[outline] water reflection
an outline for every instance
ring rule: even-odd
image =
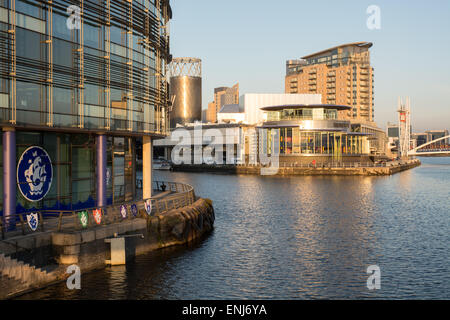
[[[230,299],[380,298],[450,298],[450,279],[448,245],[450,238],[449,228],[450,224],[448,193],[450,185],[450,158],[446,162],[441,159],[426,159],[421,167],[389,177],[271,177],[159,172],[155,172],[155,179],[184,182],[193,185],[197,194],[213,199],[216,213],[216,227],[213,233],[201,241],[190,246],[163,250],[139,257],[124,268],[109,268],[83,276],[81,291],[75,293],[67,291],[62,284],[31,294],[27,298],[110,299]],[[382,271],[382,289],[375,292],[366,290],[367,266],[378,264]]]

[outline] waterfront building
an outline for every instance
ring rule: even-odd
[[[332,163],[369,162],[370,148],[368,140],[370,133],[356,132],[351,132],[351,122],[347,120],[339,120],[338,112],[345,112],[351,110],[351,106],[326,104],[294,105],[285,104],[261,108],[267,115],[266,121],[258,127],[259,133],[259,145],[261,153],[269,156],[278,155],[280,164],[308,164],[327,165]]]
[[[216,106],[215,105],[214,101],[208,104],[208,108],[206,112],[206,118],[204,122],[207,123],[213,123],[217,122]]]
[[[412,143],[413,147],[414,148],[423,144],[427,143],[428,139],[427,141],[428,136],[427,133],[412,133],[411,136]]]
[[[173,102],[172,111],[170,114],[170,126],[172,129],[179,125],[184,125],[184,124],[202,120],[202,86],[201,63],[201,59],[185,57],[183,58],[174,58],[169,66],[170,80],[170,97]]]
[[[245,123],[254,125],[262,123],[265,119],[265,114],[262,108],[270,106],[288,104],[321,104],[321,94],[269,94],[265,93],[261,94],[249,93],[241,96],[239,100],[240,109],[245,115]]]
[[[52,209],[70,210],[121,203],[128,200],[151,197],[151,163],[153,139],[165,137],[168,132],[168,111],[169,99],[166,78],[166,64],[170,63],[168,24],[172,14],[169,1],[132,0],[126,1],[28,1],[12,0],[0,2],[0,14],[2,58],[0,62],[0,122],[3,130],[0,187],[0,211],[5,216],[23,212]],[[73,5],[74,21],[67,13],[69,4]],[[144,181],[139,190],[136,182],[139,178]]]
[[[197,123],[191,123],[184,126],[180,126],[173,130],[169,137],[155,141],[154,145],[155,153],[165,155],[166,159],[171,161],[175,164],[194,165],[210,164],[223,165],[241,165],[257,164],[257,158],[256,156],[258,145],[255,128],[255,126],[241,123],[209,123],[205,124]]]
[[[231,104],[239,104],[239,82],[230,88],[228,87],[219,87],[214,89],[214,101],[208,104],[208,113],[207,122],[214,123],[218,121],[218,114],[221,109],[224,105]]]
[[[227,104],[229,105],[224,105],[221,109],[218,114],[218,122],[221,123],[244,123],[245,121],[245,114],[241,109],[239,105],[240,104]]]
[[[359,122],[367,122],[371,123],[374,121],[373,82],[374,84],[373,73],[374,69],[370,64],[370,54],[369,49],[373,44],[369,42],[356,42],[338,46],[307,55],[298,60],[288,60],[286,64],[285,93],[317,93],[322,95],[322,99],[321,103],[327,104],[350,105],[351,109],[340,114],[344,119],[353,120]]]
[[[441,130],[429,130],[425,131],[425,132],[427,136],[427,142],[428,142],[444,137],[449,135],[449,131],[447,129],[443,129]],[[449,144],[449,141],[450,139],[445,139],[438,142],[441,144]]]
[[[355,123],[351,120],[351,132],[358,132],[370,134],[368,137],[370,152],[371,155],[381,156],[386,154],[388,151],[388,138],[385,131],[382,129],[377,127],[374,123],[360,122]]]
[[[182,130],[188,130],[194,135],[194,129],[202,129],[203,133],[208,131],[215,132],[223,139],[224,158],[228,155],[226,150],[235,150],[233,156],[238,160],[233,164],[257,164],[258,140],[255,129],[257,124],[262,124],[264,120],[264,113],[261,108],[272,105],[286,103],[309,104],[320,103],[321,97],[319,94],[256,94],[252,93],[242,95],[239,100],[239,104],[225,104],[217,114],[217,123],[208,122],[202,126],[197,123],[189,123],[179,127],[171,132],[171,136],[159,141],[155,141],[155,154],[164,155],[168,160],[171,159],[172,151],[180,142],[178,136]],[[206,148],[211,141],[209,137],[200,143],[198,140],[196,144],[201,144]],[[192,151],[196,148],[192,139],[190,147]],[[226,137],[236,137],[227,142]],[[187,147],[186,138],[182,143]],[[236,130],[231,134],[230,129]],[[235,146],[231,149],[230,143]],[[191,164],[194,164],[194,156]],[[184,164],[190,164],[186,161]]]

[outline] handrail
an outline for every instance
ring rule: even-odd
[[[13,224],[20,227],[23,235],[33,232],[28,225],[26,216],[32,213],[37,213],[39,218],[37,230],[42,232],[46,230],[53,231],[87,229],[102,225],[125,221],[139,217],[139,211],[142,210],[146,211],[145,205],[149,200],[151,205],[151,210],[146,216],[166,214],[165,213],[171,210],[190,205],[196,200],[194,189],[191,185],[176,182],[158,181],[153,181],[155,191],[170,192],[162,197],[155,196],[147,199],[132,200],[102,207],[93,207],[74,210],[38,210],[31,212],[21,213],[0,217],[0,224],[1,238],[5,239],[7,233],[13,232],[7,230],[7,226]],[[86,227],[82,227],[78,214],[85,211],[88,213],[88,223]],[[96,224],[93,214],[94,209],[102,209],[102,219],[100,224]],[[126,218],[123,218],[120,211],[122,205],[126,205],[127,213]],[[137,207],[138,212],[135,217],[131,211],[131,207],[134,203]],[[16,234],[21,231],[13,230]]]

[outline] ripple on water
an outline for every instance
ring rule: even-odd
[[[68,291],[63,283],[25,296],[23,298],[98,299],[292,299],[405,298],[450,299],[449,245],[450,241],[450,205],[448,194],[450,187],[450,158],[436,159],[423,159],[423,166],[389,177],[271,177],[159,172],[155,172],[156,179],[184,182],[194,185],[196,194],[213,199],[216,215],[215,231],[203,240],[187,247],[167,249],[141,256],[127,266],[110,268],[82,276],[82,291]],[[366,287],[367,267],[373,264],[380,265],[382,276],[382,288],[378,291],[368,291]]]

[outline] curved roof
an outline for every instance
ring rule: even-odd
[[[349,43],[337,46],[324,50],[318,52],[302,57],[302,59],[305,59],[310,58],[314,56],[322,54],[326,52],[340,48],[349,46],[353,46],[364,47],[369,48],[373,46],[373,43],[369,42],[356,42],[352,43]]]
[[[220,109],[219,113],[241,113],[240,108],[241,107],[237,104],[227,104],[229,105],[225,105]]]
[[[330,109],[345,110],[349,110],[353,107],[344,105],[326,104],[308,104],[310,105],[302,104],[284,104],[286,105],[272,106],[264,107],[260,108],[261,110],[266,111],[280,111],[286,109],[292,109],[313,108],[319,108]]]

